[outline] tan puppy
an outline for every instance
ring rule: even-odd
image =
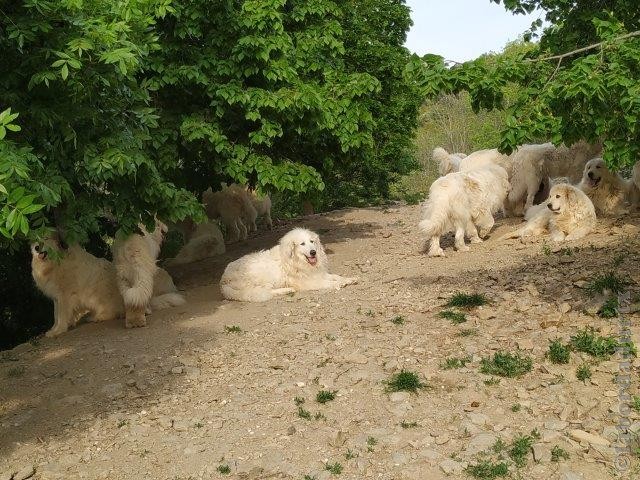
[[[49,337],[57,336],[75,326],[84,315],[89,314],[91,321],[103,321],[124,317],[125,309],[116,280],[115,266],[107,260],[95,257],[76,244],[64,250],[56,240],[48,240],[41,244],[33,244],[31,249],[32,253],[32,274],[38,288],[54,302],[54,325],[45,335]],[[56,251],[61,255],[61,259],[52,259],[49,255],[49,251]]]
[[[582,180],[578,186],[591,200],[598,214],[605,216],[614,216],[628,213],[627,203],[630,191],[631,182],[624,179],[616,173],[610,171],[602,158],[595,158],[588,161],[585,165]]]
[[[253,302],[267,301],[275,296],[299,291],[338,288],[357,282],[357,278],[347,278],[328,273],[328,261],[323,247],[317,234],[306,229],[296,228],[285,235],[276,246],[268,250],[253,253],[242,257],[227,266],[220,280],[222,294],[226,299]]]
[[[163,234],[167,231],[166,225],[158,221],[155,230],[150,233],[145,230],[144,226],[140,226],[141,234],[133,234],[126,238],[116,238],[112,247],[113,259],[117,273],[117,281],[119,289],[123,298],[126,312],[125,323],[126,328],[146,326],[145,312],[149,305],[153,295],[154,277],[157,271],[156,260],[158,256],[163,238]]]
[[[505,235],[500,239],[523,238],[531,236],[537,236],[549,233],[552,241],[556,242],[580,239],[592,232],[596,224],[596,215],[594,207],[588,196],[578,188],[567,184],[557,184],[551,188],[549,197],[545,206],[544,204],[533,206],[527,213],[528,220],[524,227]]]

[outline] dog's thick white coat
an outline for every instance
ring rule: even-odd
[[[512,175],[512,160],[510,156],[501,153],[496,149],[486,149],[474,152],[461,159],[459,171],[461,172],[475,170],[484,166],[491,165],[497,165],[503,168],[507,173],[509,180]]]
[[[533,206],[527,211],[528,222],[521,228],[505,235],[500,239],[519,238],[542,235],[549,233],[552,241],[564,241],[580,239],[592,232],[596,225],[596,214],[593,204],[587,195],[578,188],[567,184],[557,184],[551,188],[549,197],[545,203]]]
[[[223,236],[221,230],[215,222],[207,221],[197,225],[190,222],[183,222],[181,229],[186,242],[173,259],[169,260],[164,264],[170,266],[181,265],[191,263],[225,253],[226,250]]]
[[[428,198],[423,207],[423,218],[418,227],[430,243],[428,256],[444,256],[444,252],[440,245],[440,237],[450,231],[455,231],[455,245],[458,250],[465,251],[469,250],[464,241],[465,233],[473,244],[481,242],[480,237],[485,237],[494,225],[494,214],[502,208],[509,189],[508,175],[505,169],[489,161],[481,167],[473,170],[452,173],[438,179],[431,185]],[[481,230],[479,236],[476,226]]]
[[[211,220],[220,219],[225,226],[228,242],[234,242],[240,240],[246,240],[248,233],[248,228],[251,229],[257,214],[246,191],[241,188],[237,189],[233,186],[229,187],[225,187],[220,191],[213,192],[211,188],[207,189],[202,195],[202,201],[207,215]]]
[[[154,277],[153,295],[150,301],[151,310],[159,310],[182,305],[186,303],[184,296],[178,292],[178,290],[174,283],[172,278],[167,271],[161,268],[158,268]]]
[[[467,156],[465,153],[450,153],[441,147],[436,147],[432,153],[432,159],[437,163],[439,175],[442,176],[459,171],[461,160]]]
[[[357,282],[356,278],[348,278],[329,273],[326,254],[317,234],[306,229],[296,228],[281,238],[279,244],[268,250],[252,253],[228,264],[220,280],[221,292],[226,299],[252,302],[267,301],[275,296],[299,291],[338,288]]]
[[[627,203],[632,182],[624,179],[616,173],[610,171],[602,158],[595,158],[588,161],[584,167],[582,179],[578,186],[591,200],[598,214],[605,216],[613,216],[623,214],[628,212]]]

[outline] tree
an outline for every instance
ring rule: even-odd
[[[442,58],[429,56],[414,62],[408,67],[427,95],[443,92],[469,91],[475,109],[502,107],[505,86],[512,82],[518,85],[518,93],[513,104],[508,110],[507,125],[502,134],[501,149],[507,153],[518,145],[543,138],[554,142],[570,144],[580,139],[594,142],[603,139],[605,159],[611,167],[617,168],[634,163],[640,152],[640,131],[637,126],[640,115],[640,85],[637,80],[640,74],[640,12],[635,1],[627,0],[604,2],[589,1],[576,3],[559,0],[504,0],[504,6],[516,13],[528,12],[538,8],[544,10],[550,25],[541,32],[539,45],[492,63],[483,58],[447,69]]]

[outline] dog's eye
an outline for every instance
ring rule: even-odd
[[[305,242],[303,242],[302,241],[301,246],[305,246]]]
[[[34,248],[34,249],[36,252],[40,252],[40,246],[38,245],[37,244]]]
[[[556,198],[560,198],[560,195],[556,195]]]
[[[313,240],[309,240],[311,241],[309,242],[313,244],[315,242]]]
[[[597,169],[600,169],[602,167],[600,166],[596,166]]]

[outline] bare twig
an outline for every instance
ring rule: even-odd
[[[526,59],[526,61],[531,63],[535,62],[553,60],[557,60],[562,61],[562,59],[587,51],[595,49],[600,47],[605,44],[614,42],[634,37],[640,36],[640,30],[622,35],[614,38],[614,39],[601,42],[577,49],[563,54],[551,56],[535,58],[531,59]]]

